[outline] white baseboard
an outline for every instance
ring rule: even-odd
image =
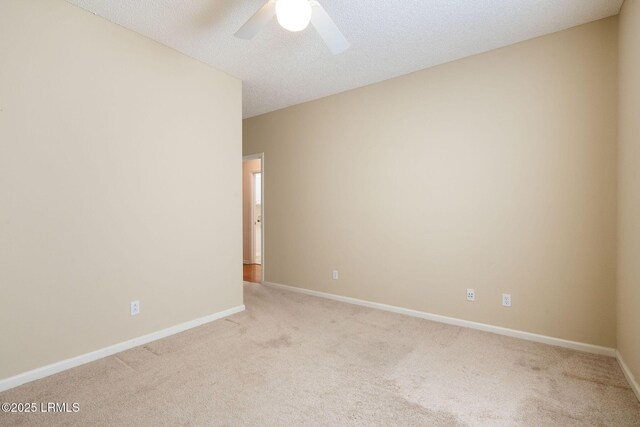
[[[245,310],[245,306],[241,305],[229,309],[196,319],[161,330],[88,353],[19,374],[15,376],[0,380],[0,392],[16,387],[23,384],[55,374],[120,352],[163,338],[188,330],[219,319]]]
[[[590,353],[614,357],[616,356],[616,350],[612,348],[573,341],[547,336],[481,323],[450,317],[379,303],[333,294],[301,288],[270,282],[262,282],[263,285],[286,290],[343,302],[415,317],[442,323],[484,331],[506,336],[562,347]]]
[[[640,386],[635,379],[633,374],[624,361],[620,352],[616,349],[616,358],[627,380],[635,394],[638,400],[640,401]]]

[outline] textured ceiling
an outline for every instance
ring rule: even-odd
[[[301,33],[290,33],[279,27],[275,19],[251,41],[234,38],[233,34],[267,0],[67,0],[72,3],[211,65],[243,80],[243,102],[244,116],[249,117],[391,78],[429,67],[617,14],[624,0],[319,0],[351,43],[351,49],[334,57],[311,26]]]

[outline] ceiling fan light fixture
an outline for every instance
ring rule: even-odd
[[[308,26],[311,18],[312,11],[312,7],[308,0],[277,0],[275,7],[276,9],[276,16],[279,24],[288,31],[295,32],[303,30]]]

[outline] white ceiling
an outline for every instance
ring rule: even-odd
[[[251,41],[234,38],[233,34],[267,0],[67,0],[103,17],[244,80],[243,109],[246,118],[405,74],[439,64],[554,32],[617,14],[624,0],[319,0],[351,43],[351,48],[342,54],[333,57],[311,25],[301,33],[290,33],[280,27],[275,20]]]

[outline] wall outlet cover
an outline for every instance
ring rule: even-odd
[[[502,305],[506,307],[511,307],[511,294],[502,294]]]
[[[469,301],[475,301],[475,290],[473,289],[467,289],[466,294],[466,299]]]
[[[131,302],[130,307],[131,316],[134,316],[139,314],[140,312],[140,302],[136,300]]]

